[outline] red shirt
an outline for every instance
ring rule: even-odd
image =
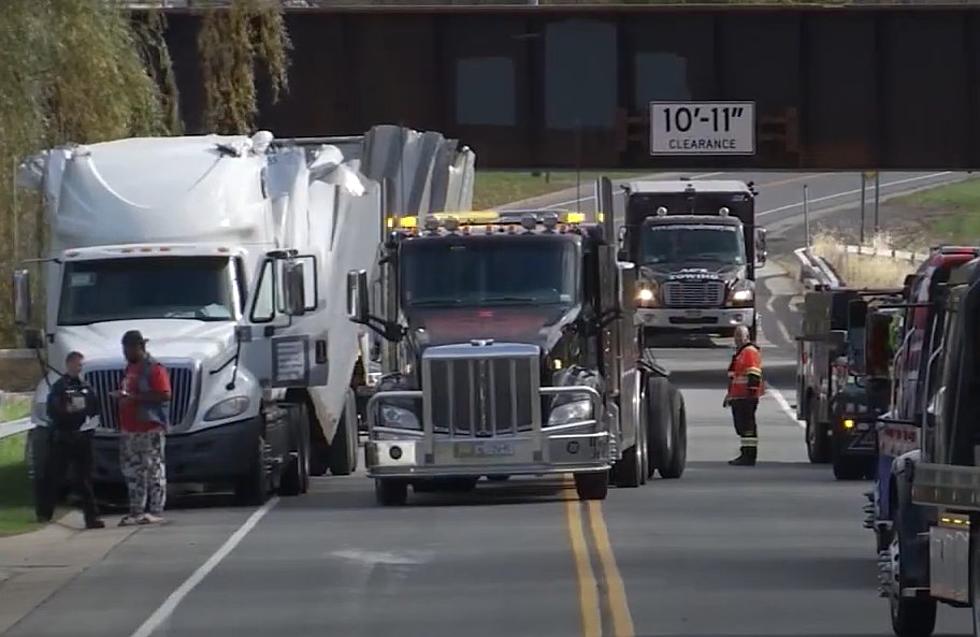
[[[120,427],[122,431],[135,433],[157,431],[163,429],[162,423],[141,420],[137,400],[122,398],[119,402],[119,409]],[[163,365],[155,364],[150,368],[149,379],[150,392],[171,393],[170,377]],[[122,389],[129,393],[136,394],[140,392],[139,386],[143,363],[128,364],[125,370]]]

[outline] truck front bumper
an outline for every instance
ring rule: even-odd
[[[854,424],[853,428],[845,428],[839,422],[832,433],[833,443],[837,449],[839,454],[849,456],[860,456],[871,457],[877,455],[877,435],[874,422],[861,421],[853,417]]]
[[[725,329],[732,329],[739,325],[752,326],[755,321],[755,310],[751,307],[739,308],[640,308],[635,312],[635,326],[668,330],[684,330],[708,332],[715,332]]]
[[[372,440],[365,443],[365,455],[368,477],[422,478],[494,475],[546,475],[551,474],[606,471],[611,467],[608,432],[590,434],[545,436],[543,451],[536,437],[516,437],[485,439],[437,438],[432,441],[431,450],[422,440],[406,439]]]
[[[208,483],[227,482],[243,475],[249,470],[256,454],[256,443],[262,423],[259,416],[249,419],[195,431],[167,434],[164,453],[166,463],[167,481],[171,483]],[[94,481],[101,483],[124,483],[120,465],[120,447],[119,434],[97,432],[93,442],[94,466]]]
[[[553,426],[532,425],[532,429],[513,435],[463,435],[433,432],[431,423],[424,423],[422,430],[410,430],[379,426],[373,421],[378,401],[399,398],[424,399],[423,392],[414,390],[377,392],[367,405],[369,438],[365,445],[365,463],[368,476],[374,478],[425,478],[494,475],[542,475],[572,472],[600,472],[610,469],[615,459],[616,449],[611,432],[604,426],[601,397],[594,388],[580,386],[538,388],[542,396],[568,393],[587,394],[592,402],[594,419]]]

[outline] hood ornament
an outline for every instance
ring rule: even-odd
[[[477,347],[483,347],[493,345],[495,339],[489,338],[485,339],[471,339],[470,344]]]

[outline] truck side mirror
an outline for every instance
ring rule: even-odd
[[[21,269],[14,272],[13,278],[14,312],[15,325],[22,328],[30,323],[32,311],[31,304],[30,276],[29,271]]]
[[[25,348],[33,350],[38,350],[43,349],[44,345],[43,340],[43,335],[41,330],[36,328],[26,328],[23,333]]]
[[[303,316],[306,312],[306,296],[304,266],[302,262],[288,261],[283,264],[284,298],[285,311],[290,316]]]
[[[755,249],[756,261],[759,266],[764,266],[767,260],[767,253],[766,228],[755,228]]]
[[[368,322],[369,314],[369,294],[367,279],[367,274],[365,270],[350,270],[347,275],[347,314],[350,321],[364,325]]]

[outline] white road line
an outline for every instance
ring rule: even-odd
[[[792,408],[782,393],[777,389],[773,387],[769,387],[766,392],[771,395],[785,414],[795,423],[804,429],[806,423],[797,419],[795,409]]]
[[[879,184],[882,189],[928,179],[933,179],[953,174],[952,171],[945,171],[893,181]],[[838,192],[833,194],[808,200],[810,204],[818,203],[837,198],[861,193],[861,188]],[[802,201],[785,205],[772,209],[758,213],[756,217],[760,217],[784,211],[797,207],[802,207]]]
[[[546,209],[560,208],[564,206],[574,204],[580,202],[592,200],[595,198],[594,194],[562,202],[555,203],[544,207]],[[716,172],[714,173],[709,173],[692,176],[692,179],[705,179],[723,174],[723,172]],[[621,192],[617,192],[613,194],[618,196]]]
[[[273,497],[264,505],[252,513],[249,517],[221,547],[169,596],[137,630],[130,637],[148,637],[170,617],[182,601],[210,572],[214,570],[220,563],[245,537],[258,523],[279,501],[279,497]]]

